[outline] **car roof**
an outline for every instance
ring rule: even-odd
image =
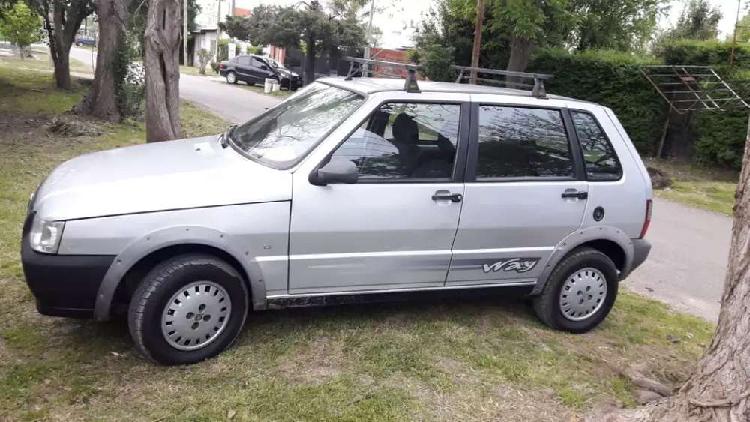
[[[405,79],[379,78],[363,78],[359,77],[348,80],[343,77],[326,77],[318,80],[321,82],[336,86],[366,95],[378,92],[397,91],[404,91]],[[420,81],[418,83],[420,91],[427,92],[461,93],[472,94],[491,94],[509,96],[532,97],[532,92],[530,91],[481,85],[462,84],[450,82]],[[548,93],[547,98],[574,101],[581,101],[566,97],[550,94]]]

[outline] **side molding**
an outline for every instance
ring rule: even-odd
[[[539,277],[538,281],[530,295],[536,295],[541,293],[551,273],[557,265],[569,252],[587,242],[599,240],[606,240],[611,241],[619,245],[625,251],[625,262],[622,270],[620,274],[620,280],[624,279],[630,272],[632,267],[634,252],[633,242],[626,233],[615,227],[602,225],[589,227],[577,230],[567,236],[560,242],[556,245],[555,249],[546,263],[543,271]]]
[[[242,266],[249,280],[250,288],[254,309],[264,309],[266,305],[266,290],[260,266],[254,260],[247,257],[248,251],[239,250],[231,244],[231,236],[216,230],[198,226],[186,226],[184,227],[173,227],[152,232],[129,244],[125,250],[117,256],[104,277],[98,291],[95,304],[94,319],[102,321],[109,319],[112,302],[116,290],[126,273],[140,260],[154,252],[167,247],[183,244],[197,244],[217,248],[227,253],[236,259]]]

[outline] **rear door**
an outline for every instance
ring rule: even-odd
[[[533,284],[558,243],[581,225],[588,197],[588,184],[585,180],[579,149],[574,136],[568,111],[561,107],[502,104],[487,102],[472,105],[472,131],[470,137],[464,201],[447,281],[447,285],[495,283]]]
[[[238,79],[245,81],[252,81],[253,77],[251,71],[251,58],[248,56],[239,56],[234,59],[236,62],[236,66],[238,77]]]

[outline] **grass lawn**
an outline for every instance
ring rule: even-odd
[[[446,296],[402,303],[358,305],[254,313],[235,346],[215,359],[188,367],[160,368],[137,357],[123,321],[105,323],[44,317],[36,314],[33,298],[24,282],[18,257],[22,222],[29,193],[58,163],[82,153],[144,142],[142,124],[101,125],[105,134],[98,137],[59,138],[44,129],[52,114],[68,110],[84,92],[82,88],[64,94],[52,89],[51,75],[44,73],[13,73],[0,58],[0,232],[0,420],[271,420],[489,420],[546,421],[574,420],[601,401],[615,401],[624,406],[634,406],[633,387],[619,372],[636,363],[646,373],[667,383],[684,380],[711,337],[713,327],[703,320],[670,311],[663,305],[630,293],[622,293],[612,314],[600,328],[584,336],[554,332],[540,324],[521,300],[504,300],[491,296],[468,299]],[[181,108],[186,136],[215,133],[226,124],[219,119],[190,105]]]
[[[264,91],[264,87],[261,85],[249,85],[241,82],[237,84],[245,89],[264,95],[268,95],[279,98],[283,99],[287,98],[293,94],[294,94],[294,91],[286,90],[272,91],[271,93],[267,94]]]
[[[712,169],[689,164],[670,161],[652,159],[647,161],[646,164],[666,172],[673,179],[673,184],[670,188],[663,190],[656,190],[655,194],[659,197],[683,203],[692,206],[717,212],[731,216],[735,199],[734,196],[738,178],[737,173],[733,171]]]
[[[218,75],[213,70],[210,65],[206,66],[206,75],[200,75],[198,67],[189,66],[185,66],[181,65],[180,67],[180,73],[182,73],[194,76],[214,76]]]

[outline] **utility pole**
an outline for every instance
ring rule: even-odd
[[[221,0],[217,0],[217,10],[216,33],[216,39],[214,55],[215,62],[219,63],[219,59],[218,55],[219,51],[220,27],[219,25],[220,23],[220,18],[221,14],[220,12],[221,4]]]
[[[484,18],[485,7],[484,6],[484,0],[477,0],[476,9],[476,14],[474,36],[471,63],[471,67],[475,68],[479,67],[479,59],[482,34],[482,29]],[[470,76],[470,84],[476,84],[478,76],[476,70],[472,70]]]
[[[737,33],[737,29],[739,21],[739,17],[742,1],[743,0],[738,0],[738,5],[737,9],[735,25],[733,33],[732,47],[731,50],[729,64],[732,68],[734,64],[736,44]]]
[[[370,43],[372,31],[372,27],[374,11],[374,0],[370,0],[370,12],[369,21],[366,33],[366,45],[364,54],[364,58],[369,60],[371,57],[371,50]],[[366,63],[362,65],[362,77],[367,77],[369,72],[369,65]]]
[[[184,66],[188,66],[188,51],[187,47],[188,29],[188,5],[187,0],[183,0],[183,46]]]

